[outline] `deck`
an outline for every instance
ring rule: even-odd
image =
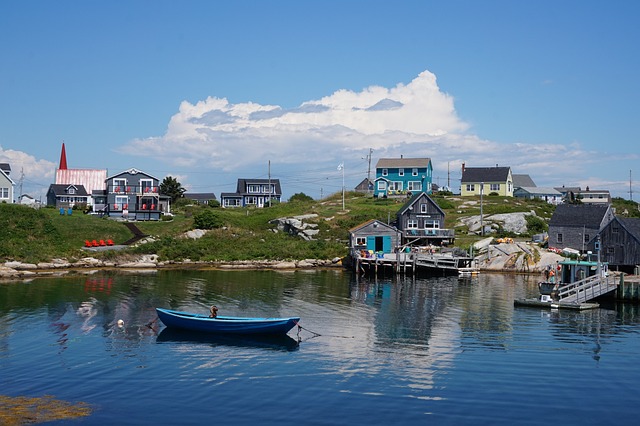
[[[449,253],[444,254],[440,253],[411,253],[404,252],[377,254],[367,256],[363,256],[361,252],[354,252],[352,256],[355,269],[358,273],[371,273],[376,274],[383,273],[416,274],[422,272],[431,274],[452,275],[460,274],[467,275],[472,275],[477,274],[479,270],[472,257],[464,256],[455,256]]]

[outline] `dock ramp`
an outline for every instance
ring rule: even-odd
[[[570,284],[561,285],[558,290],[558,296],[561,303],[582,303],[587,302],[617,289],[617,283],[615,277],[609,275],[603,276],[594,275]]]

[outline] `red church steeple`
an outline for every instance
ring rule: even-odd
[[[59,168],[61,170],[66,170],[67,168],[67,164],[65,146],[64,141],[62,144],[62,148],[61,152]]]

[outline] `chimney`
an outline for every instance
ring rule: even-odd
[[[464,173],[465,169],[465,164],[463,161],[462,166],[462,173]]]

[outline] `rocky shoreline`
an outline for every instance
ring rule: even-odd
[[[186,260],[182,261],[159,261],[157,255],[144,255],[134,259],[128,258],[122,261],[102,260],[91,257],[86,257],[70,263],[67,259],[54,259],[49,262],[33,263],[25,263],[17,261],[10,261],[0,264],[0,280],[9,280],[40,277],[45,276],[58,276],[68,274],[92,274],[102,270],[115,269],[133,273],[154,271],[160,269],[203,269],[210,268],[236,270],[247,269],[271,269],[284,270],[343,267],[341,258],[335,258],[330,260],[312,259],[282,261],[278,260],[253,260],[222,262],[206,262]]]
[[[43,262],[35,264],[16,261],[8,261],[0,265],[0,280],[16,280],[46,276],[58,276],[68,274],[93,274],[101,270],[115,270],[132,273],[151,272],[162,269],[215,269],[238,270],[259,270],[263,269],[286,270],[330,268],[344,268],[342,258],[337,257],[331,260],[317,259],[291,260],[249,260],[222,262],[218,261],[160,261],[156,254],[136,256],[127,255],[115,260],[103,260],[92,257],[85,257],[73,262],[63,259],[53,259],[49,262]],[[535,245],[525,243],[493,244],[491,237],[475,243],[475,262],[480,271],[489,272],[518,273],[542,273],[549,266],[565,258]]]

